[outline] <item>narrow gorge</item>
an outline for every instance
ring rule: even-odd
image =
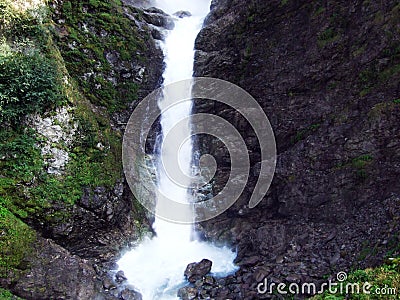
[[[0,299],[94,299],[99,300],[166,299],[397,299],[400,292],[400,21],[400,4],[395,0],[377,1],[233,0],[88,0],[82,1],[0,0]],[[188,225],[164,219],[160,199],[166,197],[183,204],[202,203],[221,193],[230,179],[234,159],[238,152],[212,134],[195,134],[194,116],[208,114],[224,120],[235,128],[249,158],[249,169],[245,188],[238,199],[222,199],[234,204],[214,218]],[[250,120],[235,107],[199,96],[177,104],[172,93],[176,83],[193,77],[226,81],[249,93],[269,120],[276,141],[276,166],[271,186],[264,174],[263,142],[254,125],[264,124],[260,119]],[[126,135],[133,133],[130,118],[154,91],[160,95],[155,106],[159,115],[146,138],[144,158],[149,177],[132,176],[138,182],[146,178],[144,186],[153,185],[158,194],[145,194],[144,200],[137,196],[128,177],[124,154]],[[326,282],[371,285],[369,294],[326,290],[320,294],[311,290],[294,292],[289,288],[311,283],[320,288]],[[194,179],[201,171],[201,157],[213,157],[215,175],[203,188],[188,189],[189,182],[179,186],[179,176]],[[270,189],[257,206],[249,205],[259,180]],[[241,106],[251,111],[254,106],[243,96]],[[145,127],[147,114],[143,114],[141,126]],[[197,216],[188,210],[185,219]],[[240,177],[233,179],[233,185],[240,185]],[[147,202],[155,205],[148,210]]]

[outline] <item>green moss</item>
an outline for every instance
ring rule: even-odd
[[[364,52],[365,54],[366,49],[366,45],[362,45],[356,49],[352,52],[353,57],[357,57],[363,54]]]
[[[360,92],[360,97],[363,97],[370,93],[374,85],[377,80],[378,74],[374,67],[372,66],[369,68],[365,69],[359,74],[359,78],[361,85],[362,89]]]
[[[352,162],[352,166],[356,168],[365,168],[372,160],[373,162],[373,156],[369,154],[366,154],[353,159]]]
[[[398,40],[390,31],[387,31],[388,39],[393,41],[388,44],[381,52],[381,57],[389,62],[383,67],[379,64],[378,59],[374,61],[363,70],[359,73],[359,77],[360,97],[364,97],[367,95],[372,93],[377,88],[384,86],[388,88],[395,85],[400,74],[400,44]],[[365,45],[359,48],[360,52],[364,51]],[[360,55],[357,52],[352,55]]]
[[[130,67],[132,57],[136,57],[139,62],[142,58],[136,52],[144,50],[145,41],[140,38],[133,23],[126,16],[122,10],[120,1],[114,1],[90,0],[89,2],[73,1],[65,2],[61,9],[63,18],[67,21],[61,26],[69,32],[65,37],[58,36],[58,44],[60,45],[67,68],[70,74],[79,84],[79,88],[88,98],[94,104],[106,107],[109,112],[124,109],[128,103],[137,99],[137,93],[138,85],[130,79],[126,79],[112,71],[112,66],[105,57],[106,53],[116,53],[121,63]]]
[[[365,154],[347,161],[339,163],[334,167],[334,169],[339,170],[345,168],[352,168],[356,177],[362,182],[368,177],[368,167],[372,164],[374,159],[372,155],[370,154]]]
[[[368,117],[370,120],[371,121],[381,118],[385,113],[392,111],[397,108],[398,108],[399,103],[394,102],[397,100],[393,100],[395,101],[389,101],[381,102],[373,106],[371,109],[368,113]]]
[[[0,240],[0,277],[4,277],[8,275],[10,271],[17,270],[23,270],[27,268],[24,262],[25,255],[31,251],[32,244],[35,239],[34,231],[25,224],[7,209],[6,204],[7,200],[0,196],[0,233],[1,231]]]
[[[304,139],[310,134],[315,131],[319,128],[321,124],[317,123],[316,124],[312,124],[306,128],[301,130],[297,132],[295,136],[291,138],[291,144],[294,144]]]
[[[340,34],[335,30],[332,28],[328,28],[326,29],[318,35],[317,42],[318,46],[322,48],[323,47],[336,41],[340,38]]]
[[[318,6],[318,7],[315,11],[313,15],[313,17],[317,17],[325,12],[325,8],[322,6]]]
[[[20,182],[30,182],[38,171],[42,170],[43,164],[40,149],[36,146],[37,139],[34,131],[29,129],[25,130],[21,129],[12,131],[13,130],[0,129],[0,167],[1,171],[0,174],[6,177],[18,178]]]

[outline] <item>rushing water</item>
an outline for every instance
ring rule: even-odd
[[[226,248],[220,248],[205,242],[198,241],[193,238],[193,226],[171,223],[156,217],[153,227],[158,236],[144,240],[139,246],[125,254],[118,263],[128,279],[129,284],[133,285],[142,295],[144,300],[163,299],[177,299],[177,290],[186,284],[183,274],[188,263],[201,261],[205,257],[213,262],[212,272],[216,275],[224,275],[232,272],[236,269],[233,263],[236,254]],[[189,11],[193,16],[175,20],[175,28],[169,32],[163,45],[165,56],[166,68],[164,74],[164,84],[190,78],[193,72],[194,44],[195,39],[201,27],[204,18],[209,10],[210,0],[158,0],[155,5],[171,15],[177,11]],[[158,173],[158,185],[163,194],[180,202],[186,203],[191,200],[187,189],[176,184],[165,174],[160,163]],[[161,125],[164,138],[176,122],[190,115],[191,109],[191,102],[184,102],[169,109],[161,116]],[[179,169],[190,176],[192,156],[192,144],[190,139],[180,147],[179,158]],[[167,141],[163,140],[161,158],[168,160],[169,150],[175,148],[172,139]],[[165,96],[159,103],[160,108],[166,107],[173,104],[173,100]],[[190,125],[188,122],[181,134],[185,137],[190,137]],[[175,140],[182,140],[178,136]]]

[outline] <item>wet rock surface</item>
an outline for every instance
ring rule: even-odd
[[[219,115],[235,125],[242,134],[249,151],[251,166],[249,182],[243,194],[231,208],[218,217],[199,225],[207,240],[234,245],[238,251],[236,262],[241,269],[216,291],[215,299],[267,299],[269,295],[258,295],[256,287],[265,278],[280,282],[320,282],[323,276],[328,274],[334,277],[337,272],[378,265],[392,249],[387,241],[399,242],[396,233],[400,227],[395,221],[400,212],[396,205],[400,197],[399,174],[400,158],[396,149],[400,148],[399,130],[400,106],[400,76],[395,66],[400,64],[398,31],[394,29],[399,12],[395,1],[389,1],[382,5],[357,1],[350,3],[310,3],[306,1],[270,1],[263,3],[259,1],[213,1],[212,11],[196,41],[195,72],[197,76],[217,77],[234,83],[245,89],[257,100],[269,118],[277,140],[278,160],[274,180],[268,193],[256,208],[248,209],[248,203],[259,174],[260,152],[256,137],[249,124],[234,111],[219,103],[202,100],[195,101],[195,111]],[[215,193],[221,190],[229,175],[230,166],[226,149],[218,141],[208,138],[199,138],[199,146],[203,153],[211,153],[218,162],[217,178],[213,187]],[[395,33],[390,37],[382,34],[385,29]]]
[[[17,291],[19,296],[28,299],[104,299],[100,283],[96,278],[96,274],[90,262],[73,255],[52,241],[38,237],[33,249],[33,253],[28,256],[25,263],[29,266],[29,270],[21,275],[18,281],[12,282],[14,278],[0,279],[1,284],[4,286],[6,281],[13,285],[13,290]]]
[[[184,273],[185,276],[189,282],[193,283],[202,278],[211,271],[212,266],[212,262],[211,261],[207,259],[203,259],[203,260],[197,263],[192,263],[188,265]]]
[[[151,24],[155,26],[171,30],[173,29],[175,25],[172,17],[167,14],[160,9],[152,7],[152,8],[145,9],[143,16],[144,20],[149,24]]]
[[[173,15],[179,18],[183,18],[192,16],[192,14],[188,11],[178,11],[173,14]]]

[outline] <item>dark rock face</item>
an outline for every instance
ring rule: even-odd
[[[200,279],[211,271],[212,266],[212,262],[211,261],[207,259],[203,259],[203,260],[197,263],[192,263],[188,265],[184,273],[185,276],[189,282],[193,283]]]
[[[325,274],[378,264],[391,248],[389,241],[399,242],[395,234],[399,229],[393,215],[400,215],[397,206],[400,196],[399,174],[400,158],[399,154],[400,84],[400,36],[396,26],[400,11],[396,1],[388,1],[383,4],[354,1],[350,3],[295,1],[230,1],[213,1],[212,10],[196,42],[195,75],[200,76],[215,77],[230,81],[247,90],[260,104],[269,118],[275,133],[278,151],[278,163],[272,186],[262,202],[254,210],[246,207],[256,180],[260,157],[257,140],[249,125],[233,111],[219,103],[196,100],[196,111],[220,115],[233,124],[237,124],[249,150],[251,165],[250,180],[241,198],[226,212],[217,218],[200,224],[209,240],[232,243],[238,250],[237,264],[241,267],[234,278],[241,293],[229,289],[229,297],[236,299],[253,299],[257,283],[267,276],[284,281],[319,279]],[[217,160],[220,177],[216,178],[215,191],[221,190],[230,168],[228,155],[217,141],[206,138],[199,138],[199,146],[203,153],[211,153]]]
[[[72,255],[67,251],[50,240],[38,238],[32,254],[28,257],[26,263],[30,266],[30,270],[21,277],[13,286],[13,290],[17,291],[18,295],[27,299],[105,299],[101,293],[101,287],[96,279],[96,274],[89,261],[80,258]],[[8,279],[1,279],[1,281],[5,281]]]
[[[155,26],[164,28],[169,30],[173,29],[175,25],[173,20],[172,17],[165,13],[161,10],[156,8],[149,8],[144,11],[143,17],[146,22]]]

